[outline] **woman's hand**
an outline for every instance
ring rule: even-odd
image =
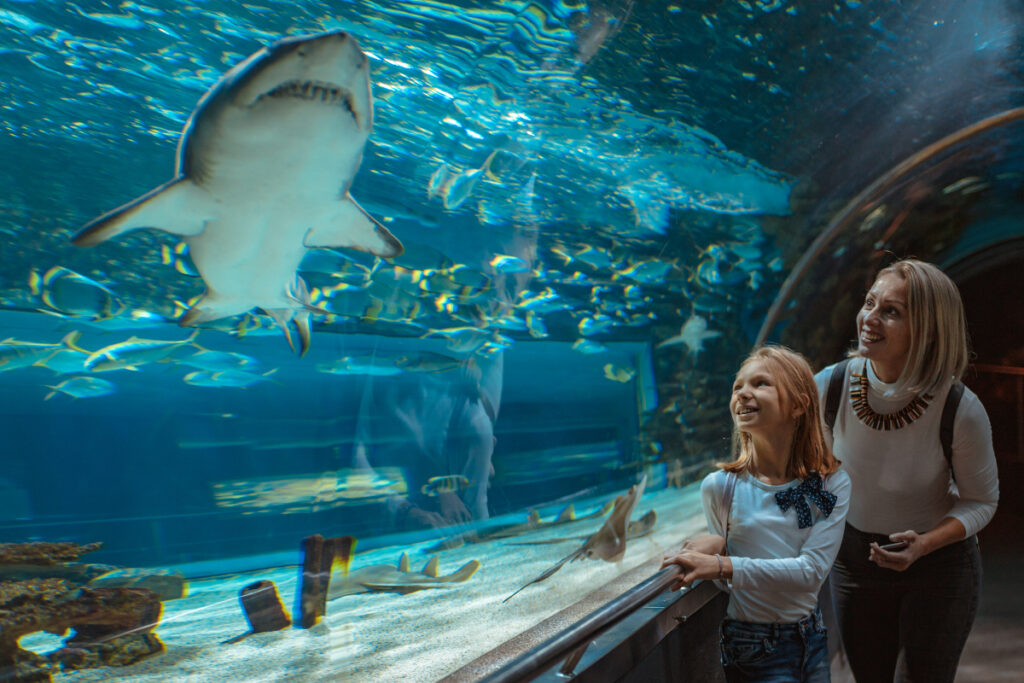
[[[888,537],[892,543],[902,542],[906,543],[905,548],[898,550],[884,550],[875,542],[870,543],[869,560],[875,562],[878,566],[896,571],[905,571],[920,557],[928,553],[923,538],[913,530],[892,534]]]
[[[678,565],[681,569],[681,573],[671,585],[670,589],[674,591],[690,585],[694,581],[700,579],[715,579],[719,577],[719,559],[714,555],[710,555],[685,548],[677,553],[666,555],[663,559],[661,569],[673,565]]]

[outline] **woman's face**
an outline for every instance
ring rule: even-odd
[[[909,352],[911,340],[906,281],[898,275],[890,273],[879,276],[868,293],[857,317],[858,353],[871,361],[876,375],[884,382],[890,383],[897,380],[905,365]]]

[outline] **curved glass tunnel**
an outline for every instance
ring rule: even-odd
[[[4,69],[0,147],[0,434],[0,580],[42,605],[74,589],[160,587],[160,619],[144,621],[134,644],[152,654],[99,666],[52,653],[76,641],[43,633],[62,610],[42,608],[19,642],[56,681],[78,666],[77,680],[311,677],[438,679],[637,567],[654,566],[666,550],[704,527],[697,486],[729,449],[728,391],[738,363],[758,340],[786,343],[821,367],[842,356],[852,336],[855,312],[874,272],[893,257],[916,256],[942,265],[963,288],[977,359],[969,381],[992,415],[1004,490],[1019,486],[1023,456],[1019,274],[1024,259],[1021,46],[1024,11],[1010,0],[880,2],[406,2],[43,2],[0,0],[0,63]],[[219,113],[204,94],[231,68],[277,38],[342,30],[355,36],[368,59],[374,104],[372,133],[356,92],[290,66],[291,52],[281,49],[234,72],[252,75],[269,63],[283,72],[233,125],[202,127]],[[356,539],[353,553],[327,543],[338,559],[317,624],[270,631],[223,644],[253,628],[238,597],[244,587],[271,580],[291,622],[303,616],[300,542],[314,536]],[[70,241],[89,222],[171,180],[181,131],[192,120],[180,170],[212,197],[215,211],[194,196],[145,217],[165,220],[82,249]],[[330,241],[307,232],[330,227],[346,191],[404,246],[402,256],[383,258],[344,247],[351,212]],[[176,325],[215,279],[253,292],[286,274],[277,303],[248,300],[192,329]],[[635,524],[620,557],[579,559],[505,600],[601,532],[615,500],[642,482],[619,506]],[[287,336],[262,306],[299,313]],[[202,227],[225,239],[209,250]],[[241,268],[249,253],[259,253],[260,268]],[[1004,494],[1001,513],[1022,514]]]

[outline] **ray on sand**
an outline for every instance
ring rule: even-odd
[[[532,580],[522,586],[502,601],[506,602],[530,585],[547,579],[567,563],[582,558],[597,558],[612,562],[616,562],[622,559],[625,553],[629,520],[646,484],[646,474],[625,493],[615,498],[614,507],[610,516],[596,533],[587,538],[579,548],[559,561]]]

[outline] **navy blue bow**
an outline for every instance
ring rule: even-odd
[[[775,494],[776,500],[783,513],[794,505],[796,510],[798,519],[798,528],[804,528],[812,526],[811,510],[805,498],[812,500],[826,517],[830,515],[837,500],[836,495],[824,489],[820,475],[812,472],[801,484]]]

